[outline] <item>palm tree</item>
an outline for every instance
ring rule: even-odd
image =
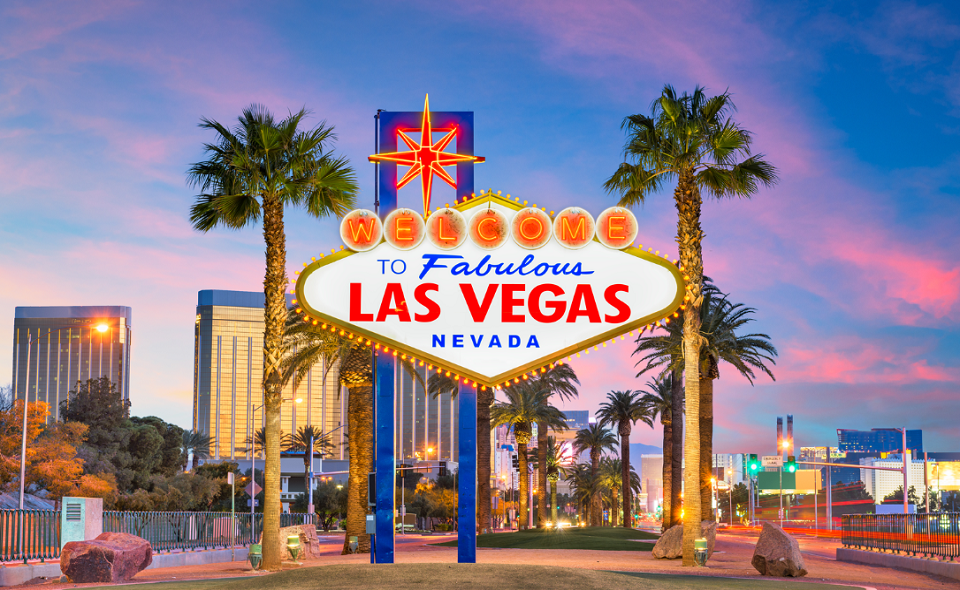
[[[548,439],[547,445],[548,451],[545,470],[550,487],[550,493],[551,519],[555,527],[558,521],[557,498],[557,485],[560,478],[567,475],[567,467],[571,459],[567,454],[565,449],[562,444],[556,441],[556,438],[551,436]]]
[[[606,191],[620,194],[620,206],[633,206],[643,203],[648,194],[658,191],[668,180],[677,179],[674,197],[678,215],[678,240],[681,268],[686,276],[688,293],[684,306],[684,338],[683,355],[686,386],[685,405],[685,461],[688,466],[700,464],[699,433],[699,380],[700,314],[703,267],[700,217],[703,192],[718,199],[729,197],[750,197],[762,186],[772,186],[777,180],[775,168],[760,155],[751,155],[751,134],[727,116],[735,108],[729,92],[709,98],[702,87],[696,87],[692,94],[679,94],[668,84],[652,106],[652,116],[639,114],[626,117],[622,126],[628,135],[623,154],[628,161],[623,163],[605,184]],[[694,566],[694,540],[700,535],[701,507],[697,494],[687,494],[684,510],[683,565]],[[687,469],[684,477],[687,491],[696,489],[699,483],[698,471]]]
[[[239,118],[239,124],[232,129],[213,120],[203,118],[200,127],[216,132],[215,142],[204,145],[208,159],[191,165],[188,180],[201,191],[191,209],[191,221],[195,229],[206,232],[220,225],[238,230],[262,220],[266,248],[263,387],[265,407],[266,438],[264,482],[263,570],[280,569],[279,539],[280,517],[280,428],[282,377],[281,371],[283,330],[286,316],[285,287],[287,282],[284,222],[284,208],[288,205],[303,207],[312,217],[343,216],[353,207],[357,188],[355,174],[345,158],[333,156],[328,147],[334,140],[333,128],[323,123],[305,131],[299,127],[308,113],[304,109],[278,122],[262,105],[250,105]]]
[[[348,390],[346,431],[350,442],[347,446],[349,462],[346,531],[342,553],[349,553],[349,536],[358,536],[360,552],[370,551],[370,537],[365,531],[368,496],[367,481],[369,472],[373,471],[373,457],[371,445],[373,430],[372,392],[373,384],[373,349],[371,341],[334,330],[322,324],[316,327],[290,308],[285,326],[282,369],[284,383],[292,378],[297,386],[318,363],[322,366],[325,380],[330,370],[337,370],[339,384]],[[422,383],[422,379],[409,361],[400,360],[401,367]]]
[[[599,478],[599,467],[601,454],[604,450],[615,451],[617,443],[617,438],[600,424],[591,424],[587,428],[577,431],[574,441],[574,450],[579,455],[585,452],[589,452],[591,461],[591,477],[595,479]],[[602,520],[601,500],[599,487],[597,487],[591,499],[590,516],[590,526],[601,526]]]
[[[553,391],[544,383],[534,381],[525,381],[505,389],[506,402],[496,402],[491,410],[492,426],[508,425],[512,428],[517,442],[520,474],[519,481],[520,503],[520,529],[526,528],[528,508],[528,465],[527,446],[531,440],[533,423],[544,424],[549,428],[561,429],[566,427],[565,417],[560,410],[549,404],[549,398]]]
[[[672,525],[670,516],[672,504],[671,494],[673,471],[673,422],[672,418],[673,404],[673,389],[674,373],[668,372],[661,377],[647,383],[647,391],[640,400],[649,410],[651,419],[655,419],[659,416],[663,431],[663,457],[662,478],[663,500],[662,507],[663,511],[662,524],[664,531]],[[653,491],[648,489],[648,494]]]
[[[305,481],[306,485],[312,485],[309,479],[310,458],[314,452],[319,452],[322,456],[328,452],[333,450],[334,446],[331,442],[329,435],[312,425],[308,425],[299,428],[296,434],[290,437],[288,443],[285,447],[287,451],[298,452],[303,454]],[[312,440],[314,447],[310,450]]]
[[[188,458],[192,455],[191,468],[194,471],[199,465],[199,461],[209,459],[210,453],[211,437],[195,430],[183,431],[182,439],[183,455],[183,464],[187,466]]]
[[[701,459],[699,466],[700,478],[699,486],[701,502],[709,502],[712,490],[713,381],[719,377],[719,362],[724,361],[732,365],[752,384],[757,375],[754,368],[776,380],[767,364],[774,365],[777,352],[768,335],[760,333],[756,334],[738,335],[737,331],[754,320],[752,316],[756,310],[738,303],[733,303],[707,279],[704,291],[704,302],[701,308],[700,388],[702,397],[699,416]],[[647,361],[650,368],[674,361],[683,344],[682,336],[677,329],[671,329],[664,335],[649,337],[637,347],[637,351],[648,352],[640,361]]]
[[[641,491],[641,484],[640,479],[633,468],[624,469],[622,459],[614,458],[604,458],[601,463],[600,478],[602,485],[611,491],[612,500],[611,505],[611,522],[615,527],[618,520],[618,508],[617,496],[624,494],[639,495]],[[633,512],[633,504],[623,507],[625,515]],[[625,473],[630,484],[625,489],[623,485]]]
[[[538,375],[535,379],[547,387],[564,402],[578,397],[577,387],[580,383],[572,366],[565,363],[558,363]],[[538,484],[538,513],[537,526],[542,527],[545,521],[550,519],[550,514],[547,507],[547,471],[541,467],[547,464],[547,457],[549,452],[548,433],[549,428],[545,423],[539,423],[537,443],[538,453]],[[563,429],[567,429],[565,424]]]
[[[593,523],[593,509],[594,499],[600,488],[598,477],[594,475],[592,465],[585,463],[578,463],[568,470],[566,479],[569,481],[574,491],[574,497],[578,506],[578,512],[582,517],[582,522]]]
[[[652,417],[648,408],[641,400],[640,392],[628,391],[612,391],[607,394],[607,401],[601,404],[596,416],[600,425],[608,425],[617,427],[620,440],[620,458],[623,471],[622,476],[622,481],[626,481],[629,477],[630,461],[630,435],[632,431],[632,427],[637,421],[641,421],[652,427]],[[622,499],[624,517],[623,528],[632,528],[632,500],[629,487],[623,490]]]
[[[491,424],[490,411],[495,399],[495,389],[487,387],[480,387],[477,393],[477,471],[478,521],[481,532],[488,532],[492,526],[492,503],[490,483],[491,471],[491,451],[490,438]],[[427,383],[428,392],[435,397],[445,393],[451,394],[451,399],[455,399],[459,391],[459,382],[452,377],[439,373],[435,373],[428,378]]]
[[[254,431],[254,435],[246,437],[243,443],[244,446],[236,449],[239,452],[246,454],[251,454],[255,453],[257,449],[264,449],[266,442],[266,429],[262,427]],[[290,436],[281,430],[279,436],[281,443],[281,447],[285,449],[290,445]]]

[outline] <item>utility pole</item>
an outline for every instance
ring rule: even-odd
[[[903,480],[903,514],[909,514],[908,491],[908,457],[906,433],[906,427],[901,428],[902,434]]]

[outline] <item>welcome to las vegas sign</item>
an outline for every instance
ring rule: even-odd
[[[638,222],[629,211],[615,206],[594,216],[584,209],[572,208],[553,214],[489,192],[424,215],[409,209],[397,209],[381,221],[372,211],[355,210],[343,218],[340,231],[345,248],[307,264],[296,282],[296,306],[317,327],[337,331],[375,347],[452,375],[480,387],[506,385],[611,340],[673,320],[685,297],[684,277],[673,261],[634,246]]]

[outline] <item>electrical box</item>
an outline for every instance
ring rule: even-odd
[[[99,498],[87,498],[66,497],[62,499],[61,520],[61,549],[67,542],[91,540],[103,533],[103,500]]]
[[[366,517],[366,534],[376,534],[376,524],[375,515],[369,513]]]

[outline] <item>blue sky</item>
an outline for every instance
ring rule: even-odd
[[[774,383],[761,380],[754,388],[723,366],[716,387],[716,448],[722,452],[772,448],[776,415],[795,414],[798,444],[836,444],[835,428],[922,427],[929,450],[956,450],[960,444],[960,325],[960,218],[960,12],[949,3],[873,2],[782,6],[772,3],[497,2],[315,3],[8,2],[0,10],[0,302],[0,315],[10,319],[17,305],[129,305],[135,310],[131,390],[134,414],[154,414],[186,426],[191,422],[193,317],[198,289],[259,290],[264,272],[259,231],[195,233],[187,220],[194,193],[184,178],[188,165],[203,158],[200,116],[231,122],[249,103],[258,102],[281,114],[305,106],[338,129],[337,151],[350,159],[360,176],[362,202],[371,203],[374,110],[419,110],[428,92],[433,110],[473,110],[476,114],[476,153],[488,159],[477,170],[477,186],[508,192],[556,210],[575,203],[599,211],[615,200],[600,188],[621,159],[623,116],[648,110],[666,82],[686,91],[701,83],[714,93],[730,89],[739,108],[736,119],[755,133],[755,147],[780,168],[781,183],[748,201],[710,202],[704,207],[705,271],[735,299],[758,309],[756,329],[770,334],[781,353]],[[576,366],[585,383],[575,407],[594,410],[607,391],[643,387],[647,378],[636,379],[629,347],[622,345]],[[293,210],[287,216],[289,268],[337,243],[335,220],[315,220]],[[674,251],[675,217],[669,192],[637,209],[643,243]],[[634,441],[659,445],[659,431],[635,428]],[[0,366],[10,366],[12,337],[0,338]]]

